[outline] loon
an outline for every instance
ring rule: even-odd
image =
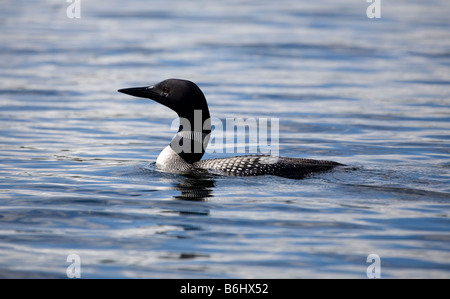
[[[279,157],[267,155],[247,155],[228,158],[224,158],[201,160],[208,144],[211,131],[210,115],[206,99],[200,88],[191,81],[179,79],[167,79],[155,85],[144,87],[125,88],[117,91],[133,96],[151,99],[171,109],[177,113],[180,120],[179,130],[169,145],[162,150],[156,161],[156,166],[163,171],[177,173],[186,173],[199,170],[229,175],[244,176],[273,175],[292,178],[301,178],[312,173],[326,171],[343,164],[331,161],[306,159],[300,158]],[[191,129],[193,123],[194,130]]]

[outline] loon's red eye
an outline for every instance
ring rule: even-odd
[[[164,93],[169,93],[170,89],[168,87],[164,87],[163,90]]]

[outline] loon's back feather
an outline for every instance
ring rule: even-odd
[[[276,175],[278,176],[295,177],[303,177],[311,173],[316,172],[329,170],[342,164],[333,161],[317,160],[299,158],[279,157],[264,155],[245,155],[234,157],[202,160],[194,163],[195,168],[231,175],[240,176]]]

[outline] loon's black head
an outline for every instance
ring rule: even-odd
[[[202,115],[209,117],[209,111],[205,96],[198,86],[191,81],[179,79],[167,79],[155,85],[146,87],[138,87],[122,89],[117,91],[133,96],[151,99],[174,110],[180,117],[184,117],[189,119],[192,117],[195,110],[201,110],[206,114]]]
[[[193,163],[199,161],[203,155],[209,140],[209,135],[211,132],[211,124],[209,111],[205,96],[198,86],[191,81],[179,79],[167,79],[153,86],[128,88],[117,91],[133,96],[151,99],[174,110],[180,118],[180,124],[178,133],[172,141],[171,146],[174,151],[188,163]]]

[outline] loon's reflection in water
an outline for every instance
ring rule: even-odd
[[[174,184],[174,187],[182,193],[174,197],[174,199],[186,200],[199,201],[206,201],[213,197],[213,189],[215,186],[215,181],[212,175],[205,174],[201,173],[197,173],[193,174],[188,174],[182,175],[181,181]]]

